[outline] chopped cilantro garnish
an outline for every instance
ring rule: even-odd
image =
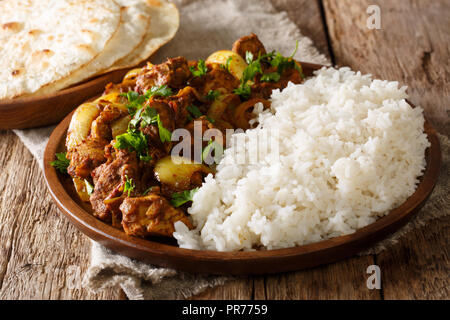
[[[148,162],[153,159],[152,158],[150,155],[147,154],[145,155],[140,154],[142,155],[139,155],[139,158],[141,161]]]
[[[193,105],[189,105],[187,108],[187,109],[194,118],[198,118],[202,116],[203,115],[201,111],[199,110],[197,106]]]
[[[151,107],[148,107],[144,109],[142,108],[137,111],[132,119],[129,124],[129,131],[133,131],[140,123],[141,129],[149,125],[156,124],[158,127],[160,138],[163,143],[166,142],[171,141],[171,132],[164,127],[161,120],[159,115],[155,109]],[[147,161],[151,160],[151,157],[140,154],[140,160]]]
[[[251,91],[251,87],[246,83],[253,79],[258,73],[262,74],[262,69],[260,61],[260,58],[253,60],[253,53],[246,51],[246,61],[248,65],[244,71],[241,79],[241,83],[239,87],[233,92],[241,96],[242,98],[247,99],[250,97]]]
[[[156,109],[149,107],[147,107],[141,114],[141,127],[145,127],[151,124],[155,124],[156,122],[156,118],[158,115]]]
[[[299,43],[297,39],[296,42],[296,46],[293,52],[289,57],[289,58],[293,58],[297,52],[298,51],[298,47]]]
[[[206,98],[211,101],[212,101],[216,100],[219,95],[220,95],[220,92],[216,90],[211,90],[207,93]]]
[[[154,86],[145,93],[145,97],[148,99],[149,99],[154,96],[162,96],[166,97],[172,95],[173,93],[171,89],[171,88],[166,85],[164,85],[157,87],[158,86]]]
[[[161,120],[159,115],[157,115],[157,122],[159,133],[160,138],[161,142],[170,142],[171,140],[172,133],[164,127]]]
[[[242,83],[244,83],[244,84],[250,80],[252,80],[258,73],[262,74],[262,68],[260,63],[260,59],[258,59],[253,61],[252,61],[246,68],[243,73],[242,79]]]
[[[61,153],[57,153],[55,154],[56,158],[56,160],[52,161],[50,164],[62,173],[67,173],[67,169],[70,163],[70,161],[71,160],[67,159],[65,151]]]
[[[233,92],[248,100],[251,93],[251,87],[246,83],[253,79],[258,73],[262,75],[261,80],[266,82],[271,81],[278,82],[285,69],[294,68],[303,76],[302,71],[293,58],[298,49],[298,42],[297,40],[295,50],[289,57],[285,57],[279,53],[272,52],[267,54],[261,55],[255,60],[252,53],[247,51],[245,59],[248,65],[243,73],[240,86]],[[261,62],[269,63],[271,66],[277,68],[277,72],[263,74]]]
[[[122,96],[127,97],[128,101],[127,107],[129,114],[133,116],[141,107],[142,109],[142,104],[146,101],[146,97],[141,95],[140,96],[138,92],[132,91],[130,91],[126,93],[121,93],[120,96]]]
[[[250,97],[251,93],[251,87],[247,84],[240,83],[242,84],[236,89],[233,92],[238,95],[245,99],[247,99]]]
[[[192,66],[191,65],[190,70],[194,77],[200,77],[206,74],[208,69],[207,68],[204,60],[200,59],[197,64],[197,68],[196,68]]]
[[[272,67],[276,67],[277,68],[277,72],[281,75],[286,69],[294,68],[299,72],[302,74],[302,71],[293,58],[296,53],[298,49],[298,41],[296,41],[296,46],[293,52],[289,57],[285,57],[280,54],[282,53],[276,52],[278,53],[273,52],[265,55],[261,57],[262,60],[267,62],[271,64]]]
[[[226,64],[221,64],[221,67],[225,70],[229,72],[230,72],[230,64],[232,60],[232,59],[231,55],[230,57],[228,57],[225,63]]]
[[[122,192],[126,193],[126,192],[128,193],[128,197],[130,197],[131,192],[134,191],[135,187],[135,185],[132,178],[128,178],[127,174],[126,176],[125,174],[126,179],[124,187],[124,191]]]
[[[262,75],[261,80],[261,81],[266,82],[276,82],[280,80],[280,74],[276,72],[271,72],[273,73],[267,73]]]
[[[247,64],[251,64],[253,60],[254,57],[252,53],[248,51],[246,51],[246,54],[245,59],[247,63]]]
[[[175,207],[178,207],[189,201],[192,201],[193,199],[194,194],[197,192],[199,188],[194,188],[194,189],[172,194],[171,204]]]
[[[85,184],[87,193],[89,194],[87,195],[91,195],[92,194],[94,190],[94,186],[86,179],[84,179]]]
[[[130,91],[126,93],[121,93],[120,96],[127,97],[128,101],[127,107],[130,115],[134,116],[137,112],[143,108],[143,104],[149,99],[154,96],[169,96],[173,94],[171,88],[166,85],[160,86],[155,86],[148,90],[144,95],[140,95],[139,93],[134,91]]]
[[[147,148],[148,148],[146,136],[140,131],[136,130],[128,130],[127,132],[116,137],[116,142],[113,146],[117,149],[128,149],[130,152],[135,151],[140,156],[147,156]]]

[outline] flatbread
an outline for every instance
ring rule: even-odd
[[[135,66],[147,59],[163,45],[171,40],[175,35],[179,27],[180,21],[178,10],[174,4],[164,0],[136,0],[145,5],[146,11],[150,16],[150,27],[142,44],[128,55],[115,63],[111,68],[105,70],[105,72],[117,69]]]
[[[104,50],[116,33],[120,25],[121,10],[119,5],[110,0],[5,0],[0,2],[0,99],[11,98],[35,92],[43,86],[51,84],[72,74],[77,70],[88,64]]]
[[[40,95],[50,93],[72,85],[99,73],[100,71],[108,68],[120,59],[124,57],[137,48],[144,39],[149,28],[150,18],[146,11],[145,5],[142,1],[132,0],[114,0],[121,8],[121,22],[117,31],[101,53],[94,59],[86,65],[64,78],[49,85],[43,87],[34,93],[34,95]]]

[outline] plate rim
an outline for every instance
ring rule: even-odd
[[[224,252],[186,249],[145,239],[129,236],[123,232],[97,219],[79,206],[66,191],[55,168],[49,165],[65,136],[74,110],[57,125],[52,133],[46,146],[43,159],[44,165],[44,177],[52,198],[64,216],[82,232],[92,239],[113,250],[132,258],[163,267],[168,267],[193,273],[202,273],[235,275],[266,274],[298,270],[333,262],[351,256],[377,242],[381,240],[407,223],[412,216],[420,210],[432,192],[439,176],[441,164],[441,151],[437,132],[425,117],[424,130],[430,143],[426,151],[426,167],[414,193],[402,204],[374,222],[358,230],[353,233],[299,246],[281,249],[250,251]],[[324,66],[302,62],[303,67],[317,69]],[[414,107],[411,102],[407,101],[410,105]]]

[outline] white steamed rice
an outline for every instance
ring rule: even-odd
[[[424,119],[421,107],[413,108],[406,102],[406,87],[398,88],[398,83],[371,79],[371,75],[362,75],[347,68],[324,68],[315,73],[314,77],[299,85],[291,84],[281,92],[277,90],[273,92],[271,110],[260,111],[258,118],[258,127],[233,136],[249,141],[253,137],[264,137],[269,132],[278,132],[279,156],[272,148],[262,154],[257,163],[253,163],[248,159],[242,164],[236,164],[247,148],[234,139],[218,166],[216,176],[209,175],[193,199],[193,204],[189,210],[195,229],[190,231],[181,221],[176,223],[174,236],[182,248],[223,251],[250,250],[257,248],[275,249],[300,245],[350,233],[371,223],[405,201],[414,192],[425,165],[424,153],[429,143],[423,131]]]

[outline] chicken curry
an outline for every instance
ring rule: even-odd
[[[175,144],[171,134],[178,128],[183,128],[193,134],[195,130],[203,131],[213,128],[223,132],[227,129],[250,129],[249,121],[254,115],[252,111],[256,103],[262,103],[266,109],[270,106],[269,99],[273,89],[284,89],[290,81],[296,84],[303,82],[302,66],[292,58],[274,52],[268,53],[256,35],[252,34],[236,40],[231,50],[222,50],[214,53],[205,60],[189,61],[183,57],[175,57],[156,65],[149,63],[144,67],[129,71],[120,84],[109,84],[100,98],[83,104],[75,111],[68,130],[66,142],[67,154],[59,154],[53,164],[69,174],[82,201],[89,202],[93,210],[93,215],[130,235],[142,237],[153,236],[172,236],[175,221],[181,221],[192,229],[187,209],[197,188],[201,186],[205,176],[214,172],[214,166],[187,158],[180,159],[170,155]],[[212,141],[201,141],[202,148],[208,148]],[[222,145],[223,141],[213,141]]]

